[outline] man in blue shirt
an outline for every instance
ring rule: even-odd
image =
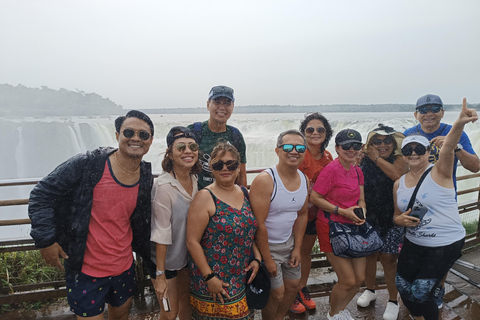
[[[430,141],[431,147],[431,153],[429,160],[432,164],[437,161],[440,149],[443,144],[445,137],[453,126],[440,122],[444,115],[443,103],[438,95],[428,94],[417,99],[415,117],[419,123],[415,126],[404,131],[405,136],[416,134],[423,135]],[[480,171],[480,161],[473,148],[467,135],[464,131],[455,150],[455,160],[453,174],[453,178],[456,190],[456,174],[457,164],[459,160],[464,168],[474,173]]]

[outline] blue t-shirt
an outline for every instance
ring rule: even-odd
[[[451,125],[440,123],[440,127],[432,133],[428,133],[424,132],[419,124],[411,128],[404,130],[404,136],[415,135],[415,134],[424,136],[430,141],[434,138],[438,136],[446,136],[453,126]],[[464,150],[471,154],[476,154],[467,135],[464,131],[462,134],[459,142],[463,147]],[[431,144],[431,153],[429,159],[429,163],[435,163],[438,159],[440,149],[435,146]],[[453,178],[455,189],[457,189],[456,178],[456,174],[458,159],[455,155],[453,173]]]

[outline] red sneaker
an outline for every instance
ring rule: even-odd
[[[306,308],[306,309],[311,310],[316,308],[316,304],[314,300],[312,299],[311,298],[307,287],[304,287],[298,292],[299,300]]]
[[[305,307],[300,302],[296,297],[295,300],[290,309],[291,312],[296,314],[300,314],[306,311]]]

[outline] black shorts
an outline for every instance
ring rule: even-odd
[[[306,235],[317,235],[316,224],[316,220],[317,220],[316,218],[312,220],[307,222],[307,226],[305,232]]]

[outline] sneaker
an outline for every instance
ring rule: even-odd
[[[300,302],[296,297],[290,309],[291,312],[296,314],[300,314],[306,311],[306,309],[304,305],[300,303]]]
[[[436,298],[434,294],[434,299],[437,305],[438,309],[441,309],[443,306],[443,300],[445,293],[445,287],[442,286],[440,290],[439,291],[438,296],[437,294]]]
[[[342,314],[336,314],[332,316],[330,316],[330,312],[328,310],[327,315],[327,319],[330,320],[345,320],[345,319]]]
[[[354,320],[354,319],[351,315],[349,311],[345,309],[345,310],[340,311],[339,314],[342,315],[342,319],[347,320]]]
[[[386,309],[383,315],[383,319],[386,320],[396,320],[398,317],[399,309],[399,305],[389,301],[387,304]]]
[[[367,289],[363,292],[363,293],[357,300],[357,305],[361,307],[365,307],[369,306],[370,303],[376,299],[376,294]]]
[[[316,304],[314,300],[312,299],[311,298],[307,287],[303,287],[298,293],[299,299],[300,302],[304,305],[306,309],[311,310],[316,308]]]

